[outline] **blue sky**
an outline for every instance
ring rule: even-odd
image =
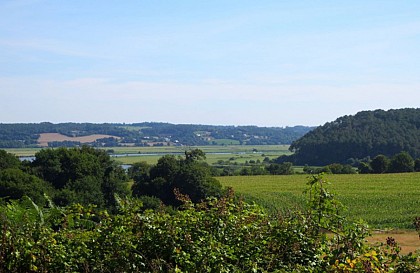
[[[153,121],[177,123],[274,126],[320,125],[344,115],[350,115],[363,110],[420,107],[420,1],[227,1],[141,1],[84,1],[0,0],[0,122],[131,122]]]

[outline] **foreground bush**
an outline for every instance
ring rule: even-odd
[[[210,199],[203,203],[193,204],[188,197],[176,192],[177,198],[185,204],[177,211],[168,213],[163,210],[142,212],[141,203],[134,199],[118,199],[120,212],[113,216],[104,211],[96,213],[94,208],[74,205],[59,209],[52,205],[43,211],[28,199],[3,205],[0,211],[0,272],[418,272],[419,268],[415,255],[401,255],[397,244],[391,237],[384,246],[367,246],[364,241],[368,229],[361,223],[349,223],[340,216],[341,205],[325,187],[326,182],[319,175],[308,181],[308,209],[304,212],[295,212],[275,217],[270,216],[258,205],[246,203],[236,199],[232,192],[219,199]]]

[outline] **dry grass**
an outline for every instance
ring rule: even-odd
[[[367,238],[368,242],[372,244],[383,243],[385,244],[388,237],[394,238],[401,248],[401,252],[405,254],[412,252],[414,253],[416,250],[420,251],[420,238],[418,233],[414,231],[404,231],[401,230],[397,231],[392,231],[382,232],[378,231],[373,233],[370,237]]]
[[[70,137],[57,133],[44,133],[39,135],[41,136],[38,138],[38,142],[39,146],[44,147],[48,147],[48,142],[52,142],[57,141],[57,142],[68,141],[73,141],[83,143],[88,143],[96,141],[97,139],[113,137],[114,138],[119,139],[119,137],[108,135],[99,134],[95,134],[87,136],[75,137]]]

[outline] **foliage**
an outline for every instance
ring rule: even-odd
[[[0,150],[0,162],[6,169],[0,169],[0,196],[9,199],[18,199],[25,195],[30,197],[36,203],[41,205],[45,204],[44,193],[52,197],[56,203],[63,206],[73,203],[80,203],[85,205],[93,204],[101,208],[107,208],[111,210],[115,207],[114,193],[124,196],[130,192],[127,186],[128,178],[125,172],[118,164],[113,161],[105,151],[85,146],[81,148],[72,148],[44,149],[36,153],[34,162],[25,161],[22,163],[15,157]]]
[[[288,175],[293,174],[293,164],[290,162],[284,162],[280,164],[276,163],[274,163],[270,164],[267,168],[268,172],[273,175]]]
[[[270,216],[257,205],[237,200],[231,191],[219,199],[208,199],[205,203],[194,204],[185,196],[178,194],[177,198],[183,202],[181,209],[170,213],[163,211],[142,211],[140,203],[136,199],[118,198],[119,214],[111,215],[105,211],[97,212],[91,207],[76,205],[60,208],[52,206],[42,210],[29,200],[22,202],[13,202],[0,209],[0,272],[209,272],[372,272],[410,272],[418,272],[419,268],[415,255],[400,255],[396,242],[390,239],[386,246],[370,246],[365,244],[366,228],[363,224],[353,224],[340,216],[338,204],[325,186],[322,176],[314,176],[309,180],[308,207],[303,211],[296,211],[278,216]],[[331,234],[327,235],[323,230],[330,230]]]
[[[128,194],[126,183],[128,179],[123,169],[114,162],[105,151],[84,146],[81,148],[72,148],[44,149],[40,151],[35,155],[35,159],[31,164],[32,169],[36,175],[48,182],[58,191],[57,197],[53,199],[61,205],[65,205],[73,203],[90,204],[94,204],[101,208],[106,207],[110,208],[115,205],[114,196],[115,193],[123,195]]]
[[[318,174],[322,173],[331,174],[354,174],[357,172],[356,171],[351,165],[347,164],[334,163],[323,167],[310,167],[306,164],[303,169],[304,173],[311,174]]]
[[[51,193],[52,189],[46,182],[33,175],[28,174],[19,169],[13,169],[9,168],[9,169],[0,170],[0,198],[11,199],[20,199],[24,196],[29,196],[35,203],[43,205],[46,201],[44,197],[44,193]]]
[[[335,162],[340,163],[346,163],[348,159],[361,159],[368,156],[373,157],[380,154],[390,157],[402,151],[407,151],[412,157],[416,158],[420,156],[420,108],[415,109],[402,109],[385,111],[381,110],[369,111],[362,111],[353,116],[344,116],[317,128],[311,131],[291,144],[290,150],[296,153],[287,160],[299,165],[327,165]]]
[[[150,166],[146,163],[137,164],[129,169],[129,173],[134,182],[132,189],[134,196],[154,196],[160,199],[164,203],[168,205],[179,205],[174,192],[175,188],[184,194],[188,195],[192,201],[196,203],[210,196],[220,196],[222,188],[219,182],[211,176],[210,167],[200,160],[205,159],[205,153],[200,150],[197,149],[185,152],[185,158],[176,157],[172,155],[167,155],[160,158],[155,166]]]
[[[390,164],[390,160],[384,155],[378,155],[373,158],[374,159],[370,162],[370,166],[372,170],[372,173],[384,173],[388,171],[389,169]]]
[[[416,159],[416,161],[406,152],[401,152],[396,154],[390,159],[384,155],[378,155],[372,160],[366,162],[362,162],[359,166],[359,173],[401,173],[407,172],[420,171],[419,167],[420,159]]]
[[[414,166],[415,164],[413,158],[406,152],[402,152],[393,156],[390,163],[389,171],[395,173],[410,172],[414,171]]]
[[[3,150],[0,150],[0,170],[1,170],[9,168],[19,168],[20,166],[20,160],[15,156]]]

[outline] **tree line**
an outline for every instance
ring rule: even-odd
[[[420,157],[414,160],[408,152],[402,152],[397,154],[390,158],[382,154],[375,156],[372,160],[368,159],[367,161],[360,164],[359,169],[361,173],[374,173],[378,174],[383,173],[392,173],[415,172],[420,172]]]

